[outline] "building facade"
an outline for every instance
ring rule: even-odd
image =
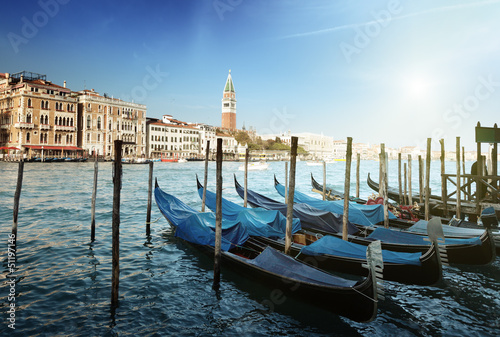
[[[194,126],[187,123],[175,119],[170,115],[164,115],[162,120],[156,119],[148,119],[147,126],[147,139],[146,143],[147,151],[147,156],[152,159],[181,159],[198,157],[200,153],[200,139],[199,130]]]
[[[231,73],[230,69],[226,82],[223,94],[222,103],[222,122],[221,126],[223,130],[224,129],[232,131],[236,130],[236,102],[234,85],[232,80]]]
[[[77,145],[77,129],[78,125],[77,110],[77,98],[66,85],[60,86],[46,80],[46,75],[23,71],[15,74],[0,73],[0,147],[7,148],[13,148],[25,158],[42,155],[45,150],[45,156],[76,156],[81,149]]]
[[[147,157],[146,146],[146,112],[147,110],[145,105],[123,101],[118,99],[100,95],[92,89],[80,91],[77,94],[79,117],[79,138],[78,142],[83,149],[90,155],[100,156],[111,159],[114,155],[114,140],[123,140],[122,151],[122,157],[143,158]]]

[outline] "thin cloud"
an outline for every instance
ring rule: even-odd
[[[491,0],[487,1],[477,2],[471,3],[454,5],[431,9],[424,11],[403,15],[396,17],[392,17],[386,21],[390,22],[425,15],[452,11],[465,9],[466,8],[480,7],[500,3],[500,0]],[[335,32],[367,25],[378,23],[377,19],[368,22],[349,24],[343,25],[324,29],[310,32],[300,33],[288,35],[280,38],[283,39],[298,38]]]

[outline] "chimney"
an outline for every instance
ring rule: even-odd
[[[66,88],[66,81],[63,82],[63,87]]]
[[[24,79],[24,75],[21,75],[20,78],[20,83],[22,83]]]

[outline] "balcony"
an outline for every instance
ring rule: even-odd
[[[51,128],[52,127],[48,124],[40,124],[40,130],[50,130]]]
[[[10,129],[10,124],[2,124],[1,126],[0,124],[0,129]]]
[[[76,127],[74,126],[66,126],[58,125],[54,125],[54,130],[57,131],[67,131],[71,132],[76,131]]]
[[[16,123],[13,125],[17,128],[26,129],[32,129],[34,128],[34,124],[32,123],[22,122],[18,122],[20,123]]]

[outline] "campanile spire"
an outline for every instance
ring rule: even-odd
[[[230,69],[229,72],[224,89],[223,93],[222,104],[222,123],[221,125],[223,129],[236,130],[236,102],[234,85],[232,80],[231,73]]]

